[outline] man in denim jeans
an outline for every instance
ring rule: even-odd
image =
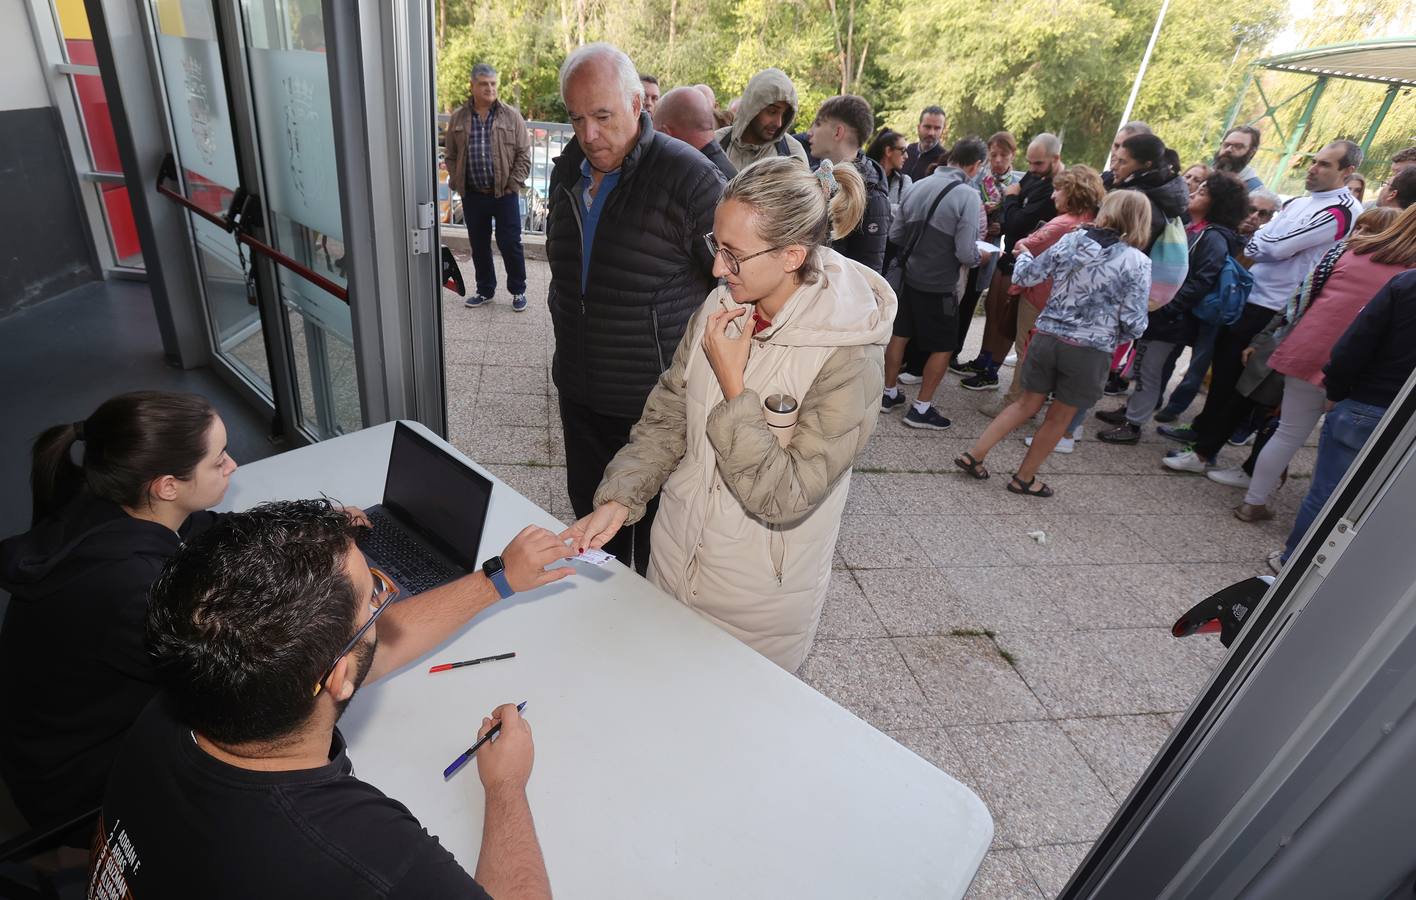
[[[522,243],[520,197],[531,168],[530,139],[526,124],[518,110],[499,101],[497,71],[489,65],[480,62],[473,67],[471,77],[471,99],[451,115],[445,141],[450,188],[461,196],[476,279],[476,293],[465,301],[466,307],[478,307],[489,303],[495,293],[497,280],[490,247],[494,222],[497,245],[506,270],[507,288],[513,297],[512,308],[518,312],[526,310],[526,270]]]
[[[1268,556],[1270,565],[1276,573],[1293,553],[1411,375],[1416,368],[1416,271],[1407,271],[1388,282],[1366,306],[1335,345],[1324,373],[1329,410],[1324,423],[1312,482],[1283,549]]]

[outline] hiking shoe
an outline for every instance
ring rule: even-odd
[[[525,293],[514,295],[512,303],[512,309],[516,312],[522,312],[527,309],[528,301]]]
[[[999,380],[997,374],[983,371],[961,381],[961,387],[972,391],[999,390]]]
[[[901,371],[897,377],[897,382],[901,384],[912,385],[916,385],[922,382],[922,376],[907,372]]]
[[[961,375],[970,375],[985,371],[985,366],[976,358],[972,360],[965,362],[956,357],[949,364],[949,371]]]
[[[1125,413],[1125,407],[1112,410],[1096,410],[1094,413],[1095,418],[1101,421],[1114,426],[1119,426],[1126,425],[1127,421]]]
[[[1109,378],[1104,388],[1104,394],[1108,396],[1123,396],[1128,392],[1130,385],[1130,381],[1118,373],[1112,373]]]
[[[1062,437],[1058,442],[1054,449],[1054,453],[1069,454],[1075,450],[1075,439],[1071,437]],[[1025,436],[1023,441],[1027,447],[1031,447],[1033,442],[1033,436]]]
[[[1154,419],[1157,423],[1166,424],[1173,422],[1179,417],[1179,414],[1166,408],[1155,413]]]
[[[1164,437],[1184,443],[1193,443],[1197,436],[1193,425],[1189,423],[1178,425],[1162,425],[1157,428],[1157,432]]]
[[[1141,434],[1140,426],[1129,424],[1123,424],[1116,428],[1100,432],[1096,436],[1098,440],[1112,444],[1134,444],[1139,443]]]
[[[479,293],[467,298],[463,305],[468,308],[476,308],[488,304],[492,301],[492,297],[483,295]]]
[[[1232,467],[1234,468],[1216,469],[1209,470],[1206,474],[1210,480],[1223,485],[1236,488],[1247,488],[1251,481],[1251,476],[1240,467]]]
[[[1176,455],[1166,457],[1162,459],[1162,464],[1172,471],[1205,474],[1214,464],[1207,461],[1192,449],[1187,449]]]
[[[1284,566],[1285,562],[1283,558],[1284,550],[1277,550],[1270,553],[1266,558],[1267,565],[1274,574],[1279,574]]]
[[[880,411],[883,413],[889,413],[896,407],[904,404],[908,402],[908,398],[901,392],[897,392],[896,396],[892,398],[886,393],[882,394],[881,406]]]
[[[1255,505],[1247,503],[1242,503],[1233,510],[1235,517],[1244,522],[1258,522],[1273,519],[1275,515],[1273,511],[1265,505]]]
[[[905,425],[913,428],[937,430],[943,430],[949,428],[952,423],[949,419],[941,415],[931,406],[926,412],[922,413],[912,406],[906,414],[903,421]]]

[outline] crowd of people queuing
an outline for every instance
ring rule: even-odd
[[[1007,490],[1038,499],[1055,494],[1038,476],[1051,452],[1078,452],[1085,421],[1100,419],[1099,442],[1135,446],[1151,422],[1180,445],[1157,463],[1246,491],[1234,514],[1246,523],[1266,519],[1289,462],[1324,416],[1316,472],[1276,568],[1288,557],[1416,365],[1416,147],[1393,158],[1393,177],[1364,211],[1360,146],[1334,139],[1313,156],[1303,196],[1282,201],[1252,168],[1262,135],[1249,125],[1230,129],[1214,158],[1186,165],[1145,122],[1119,130],[1105,171],[1067,161],[1057,134],[966,136],[948,143],[946,110],[930,105],[919,113],[916,138],[876,126],[870,102],[852,94],[827,99],[805,129],[791,77],[767,68],[724,108],[705,84],[665,88],[610,44],[575,49],[560,68],[560,90],[575,136],[552,165],[546,242],[554,365],[575,523],[560,534],[528,526],[501,553],[506,588],[479,571],[394,606],[399,588],[367,565],[354,542],[368,518],[324,500],[270,503],[245,513],[213,514],[234,471],[220,417],[201,397],[148,392],[114,397],[83,421],[47,429],[34,445],[32,529],[0,543],[0,584],[13,595],[0,636],[1,775],[32,824],[62,823],[101,805],[98,824],[80,819],[73,842],[96,847],[91,896],[290,896],[547,897],[550,891],[525,792],[533,755],[529,726],[514,706],[499,706],[481,724],[501,734],[475,757],[488,799],[475,881],[402,805],[356,778],[335,723],[362,686],[427,653],[492,603],[570,575],[558,562],[592,547],[610,552],[699,613],[789,671],[803,664],[820,620],[855,457],[892,410],[911,428],[947,430],[950,375],[968,392],[999,391],[1003,366],[1016,367],[990,425],[952,464],[980,481],[996,444],[1043,414]],[[527,308],[516,200],[529,171],[524,121],[497,97],[497,72],[481,63],[471,70],[472,99],[452,116],[448,145],[453,187],[464,196],[477,288],[468,306],[490,303],[497,284],[489,247],[494,231],[517,311]],[[984,310],[979,354],[959,359],[981,299]],[[1243,466],[1221,467],[1222,447],[1254,445]],[[1188,349],[1188,370],[1167,397],[1171,376]],[[1191,422],[1180,421],[1207,383],[1203,408]]]

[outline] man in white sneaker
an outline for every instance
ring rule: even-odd
[[[1252,261],[1253,289],[1238,322],[1221,328],[1215,344],[1210,387],[1202,413],[1194,420],[1195,442],[1161,460],[1172,471],[1206,473],[1216,467],[1218,452],[1243,418],[1252,411],[1253,404],[1235,388],[1244,367],[1241,357],[1244,349],[1283,309],[1304,278],[1326,251],[1349,234],[1361,207],[1343,183],[1362,161],[1362,149],[1352,141],[1338,140],[1327,144],[1315,157],[1304,184],[1310,193],[1289,203],[1269,224],[1256,231],[1243,252]],[[1235,512],[1243,520],[1248,515],[1267,518],[1267,510],[1246,511],[1242,507]],[[1234,473],[1214,473],[1214,479],[1230,485],[1238,479]]]
[[[479,307],[490,302],[496,291],[496,273],[490,247],[494,228],[497,245],[506,270],[507,288],[513,297],[512,308],[519,313],[527,308],[525,260],[521,237],[520,195],[531,169],[529,131],[518,109],[498,101],[498,72],[487,63],[477,63],[471,73],[471,99],[453,113],[448,126],[445,142],[450,188],[461,196],[476,280],[476,293],[464,302],[467,307]]]

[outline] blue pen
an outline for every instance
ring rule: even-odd
[[[475,753],[480,747],[501,731],[501,722],[497,721],[483,737],[479,739],[445,769],[443,774],[445,779],[449,778],[463,766]],[[528,701],[523,701],[516,706],[519,713],[523,711]]]

